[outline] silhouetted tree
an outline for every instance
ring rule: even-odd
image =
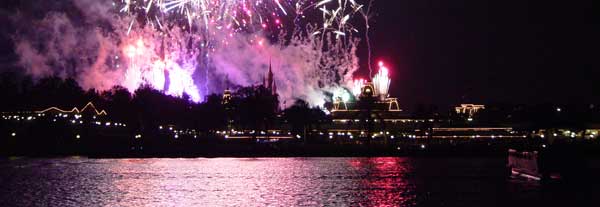
[[[267,129],[272,126],[279,104],[277,95],[273,95],[271,91],[261,85],[257,87],[243,87],[239,89],[234,93],[231,101],[233,113],[233,119],[237,127],[254,129],[258,130]]]

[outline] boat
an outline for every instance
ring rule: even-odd
[[[517,176],[524,177],[530,179],[536,180],[540,180],[543,178],[543,174],[540,170],[539,153],[538,151],[518,151],[514,149],[509,149],[508,154],[508,164],[507,166],[513,176]]]

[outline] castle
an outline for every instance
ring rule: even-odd
[[[271,59],[269,62],[269,66],[267,75],[267,79],[266,80],[264,76],[263,79],[263,86],[269,90],[272,94],[273,95],[277,95],[277,92],[276,83],[274,82],[272,68]]]

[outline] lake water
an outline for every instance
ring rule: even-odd
[[[592,188],[585,188],[548,186],[520,179],[511,179],[504,176],[504,160],[488,158],[272,158],[203,158],[181,159],[90,159],[78,157],[51,159],[7,158],[0,160],[0,206],[580,206],[598,199],[598,191]]]

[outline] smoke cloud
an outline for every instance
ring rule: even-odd
[[[204,96],[213,93],[220,93],[228,86],[248,86],[261,84],[267,72],[269,64],[272,64],[275,82],[281,103],[286,102],[288,106],[296,99],[302,99],[314,106],[321,105],[328,99],[328,95],[343,87],[351,87],[353,74],[358,68],[358,59],[355,54],[358,41],[350,36],[339,38],[328,35],[310,35],[317,30],[309,25],[303,29],[296,29],[289,35],[282,35],[278,40],[272,40],[260,32],[244,32],[236,33],[214,32],[210,36],[175,26],[148,24],[143,25],[134,19],[140,17],[122,15],[111,1],[76,0],[61,2],[46,2],[41,5],[34,4],[32,10],[42,10],[38,17],[28,16],[21,12],[13,15],[12,22],[17,28],[13,37],[15,44],[15,51],[19,57],[19,65],[24,68],[26,73],[38,78],[52,75],[75,78],[84,89],[94,88],[100,90],[107,90],[116,85],[121,85],[132,91],[142,84],[147,84],[170,95],[180,96],[186,92],[194,101],[201,101]]]

